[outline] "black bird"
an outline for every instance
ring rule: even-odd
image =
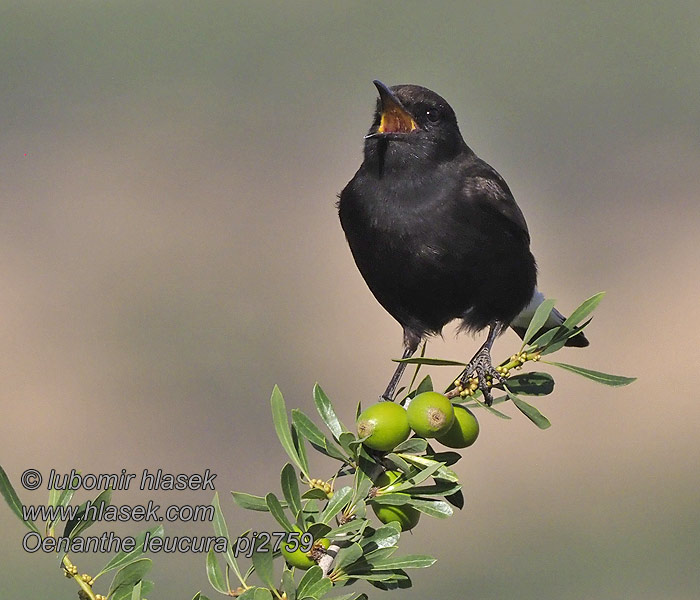
[[[475,333],[489,326],[487,339],[471,360],[461,380],[476,376],[487,403],[493,401],[485,377],[503,380],[491,364],[490,349],[495,339],[509,324],[522,336],[535,309],[544,298],[536,289],[536,262],[529,248],[530,239],[525,219],[504,179],[466,145],[460,133],[454,111],[444,99],[432,90],[416,85],[387,86],[375,80],[379,95],[374,121],[365,139],[363,164],[338,197],[339,217],[357,266],[377,301],[404,327],[404,358],[411,357],[424,337],[440,333],[444,325],[455,319],[461,320],[461,329]],[[382,398],[391,401],[406,364],[400,362]],[[553,310],[545,327],[550,328],[563,322],[563,315]],[[581,333],[569,339],[567,345],[586,346],[589,341]]]

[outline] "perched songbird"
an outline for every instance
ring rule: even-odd
[[[411,357],[424,337],[440,333],[444,325],[455,319],[461,320],[461,328],[474,333],[489,326],[487,339],[471,360],[461,381],[476,376],[487,403],[492,401],[486,375],[500,381],[503,377],[493,368],[489,351],[496,337],[510,325],[522,336],[531,316],[544,298],[536,289],[536,262],[529,249],[530,239],[525,219],[504,179],[468,147],[461,136],[454,111],[443,98],[431,90],[415,85],[386,86],[375,80],[379,95],[374,121],[365,140],[363,164],[338,197],[339,217],[357,266],[377,301],[404,327],[404,358]],[[400,362],[382,398],[391,401],[406,364]],[[545,327],[551,328],[563,322],[563,315],[553,310]],[[581,332],[568,340],[567,345],[585,346],[589,343]]]

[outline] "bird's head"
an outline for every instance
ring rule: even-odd
[[[408,84],[389,87],[375,79],[374,83],[379,93],[374,121],[365,139],[365,154],[367,158],[390,153],[392,160],[404,160],[408,163],[415,159],[438,162],[449,160],[458,154],[465,146],[457,124],[455,113],[448,103],[436,93],[424,87]]]

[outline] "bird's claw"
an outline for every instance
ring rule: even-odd
[[[490,391],[496,381],[503,384],[507,380],[497,369],[493,367],[489,350],[487,348],[483,348],[475,355],[465,369],[459,381],[459,386],[464,389],[475,391],[479,389],[482,393],[484,397],[484,401],[487,406],[491,406],[493,402],[493,397]]]

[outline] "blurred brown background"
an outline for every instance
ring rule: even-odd
[[[629,388],[613,389],[558,371],[555,395],[536,403],[554,425],[542,433],[516,412],[510,422],[482,416],[482,438],[459,465],[467,506],[448,522],[427,518],[404,540],[403,552],[431,552],[440,559],[432,569],[416,573],[405,598],[690,600],[700,591],[700,473],[697,353],[700,159],[700,3],[689,2],[503,2],[480,3],[370,2],[181,3],[169,2],[1,2],[0,7],[0,342],[0,461],[15,484],[24,469],[109,473],[161,468],[176,473],[214,472],[231,531],[276,529],[270,518],[233,507],[230,489],[262,493],[277,487],[285,457],[274,436],[268,402],[273,384],[279,384],[290,406],[312,412],[311,388],[318,380],[350,423],[358,400],[372,402],[386,383],[400,349],[400,328],[376,303],[356,270],[337,221],[334,198],[356,170],[376,97],[371,81],[425,84],[445,96],[456,110],[465,140],[507,179],[527,218],[540,268],[540,287],[566,311],[600,289],[609,292],[589,329],[590,349],[561,352],[561,361],[640,378]],[[23,553],[24,529],[3,504],[0,597],[74,598],[75,586],[61,577],[55,556]],[[201,555],[156,555],[152,576],[158,584],[152,598],[190,598],[199,588],[212,597]],[[211,492],[148,493],[132,490],[115,494],[116,504],[207,504]],[[479,343],[448,328],[427,350],[431,356],[466,359]],[[166,523],[169,535],[210,535],[210,524]],[[511,333],[497,342],[496,357],[511,353],[518,343]],[[74,556],[81,571],[93,572],[103,558]],[[44,503],[46,491],[19,491],[25,502]],[[330,477],[329,463],[319,460],[317,477]],[[454,374],[436,369],[432,373],[442,385]],[[116,531],[135,534],[143,526],[131,522]]]

